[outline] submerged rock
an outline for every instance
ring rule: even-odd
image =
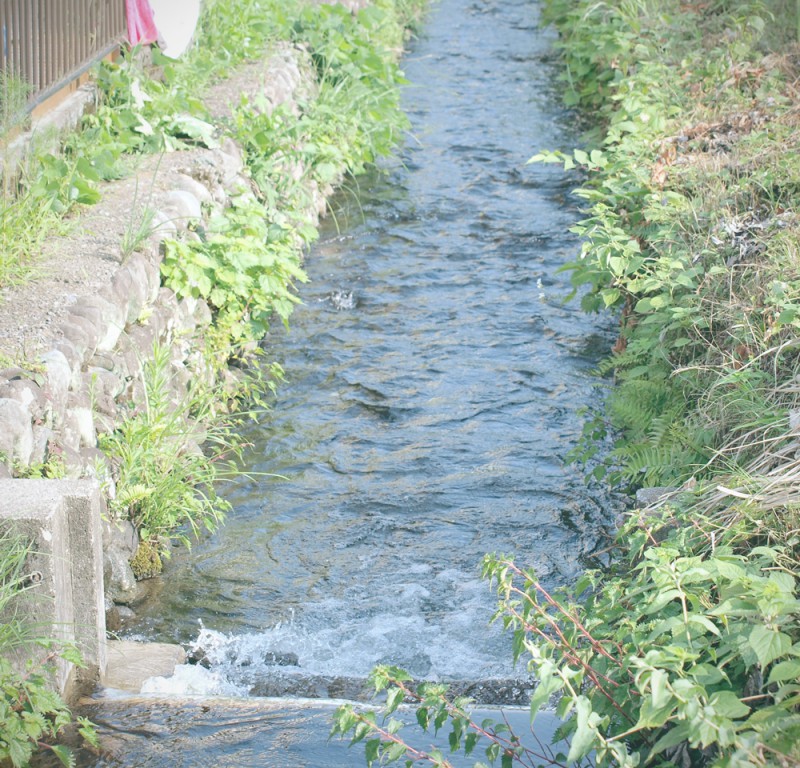
[[[296,653],[288,652],[282,652],[268,651],[264,657],[264,661],[267,665],[284,666],[299,666],[299,659]]]
[[[197,647],[198,648],[193,648],[186,654],[186,663],[190,665],[196,665],[201,666],[207,669],[211,668],[211,663],[204,649]]]
[[[278,674],[255,682],[249,694],[255,697],[286,697],[344,699],[355,701],[371,701],[375,696],[373,686],[364,678],[341,676]],[[448,697],[468,696],[476,705],[528,706],[536,683],[529,679],[500,678],[502,679],[441,681],[448,687]],[[414,681],[408,685],[413,689],[425,681]]]

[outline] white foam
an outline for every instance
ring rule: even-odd
[[[248,692],[248,688],[234,684],[223,675],[215,671],[211,671],[198,665],[178,665],[171,677],[151,677],[143,683],[141,693],[153,694],[217,696],[245,696]]]

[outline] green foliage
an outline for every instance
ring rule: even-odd
[[[52,688],[56,661],[60,656],[80,666],[82,662],[76,650],[68,646],[59,646],[52,640],[35,637],[31,626],[18,613],[20,596],[24,594],[30,583],[26,565],[31,550],[26,540],[5,528],[0,533],[0,664],[0,764],[9,764],[17,768],[28,765],[31,758],[40,749],[53,753],[65,767],[73,765],[72,755],[65,747],[54,744],[65,727],[73,723],[72,714],[62,699]],[[29,661],[22,672],[12,664],[11,657],[28,647],[35,647],[35,660]],[[82,737],[90,743],[96,744],[96,735],[92,726],[84,717],[78,720]]]
[[[315,202],[309,197],[310,186],[296,175],[296,168],[304,168],[318,187],[325,188],[341,179],[345,173],[356,174],[393,149],[407,123],[399,108],[398,85],[404,82],[388,46],[399,44],[403,31],[389,2],[352,14],[339,5],[310,6],[291,15],[286,8],[277,21],[293,41],[309,49],[319,78],[318,94],[297,115],[282,109],[244,103],[234,113],[230,131],[245,151],[248,168],[258,190],[258,201],[246,194],[210,223],[202,242],[168,242],[162,270],[166,284],[180,295],[204,298],[216,311],[216,325],[226,330],[233,345],[262,338],[275,315],[286,324],[296,300],[293,283],[307,279],[300,265],[298,247],[317,237],[309,209]]]
[[[167,554],[166,541],[172,536],[189,545],[191,535],[203,530],[213,531],[222,520],[230,504],[218,495],[216,488],[219,479],[234,471],[233,460],[238,457],[240,445],[234,430],[237,418],[221,411],[219,392],[195,382],[176,402],[172,395],[170,350],[167,346],[156,346],[151,360],[143,365],[146,396],[145,408],[126,417],[118,430],[100,438],[100,448],[110,457],[117,480],[116,496],[109,505],[113,514],[132,521],[138,529],[142,539],[162,547],[162,553]]]
[[[791,115],[791,84],[782,65],[758,52],[769,13],[761,4],[743,1],[707,9],[690,9],[672,0],[616,0],[604,3],[548,1],[546,14],[559,30],[570,103],[588,108],[600,119],[587,139],[592,149],[538,153],[532,161],[559,163],[582,171],[582,187],[575,193],[587,203],[583,218],[572,230],[584,239],[579,258],[566,266],[585,310],[613,309],[621,312],[620,335],[605,372],[614,371],[617,386],[610,393],[606,413],[592,413],[574,457],[591,460],[591,471],[625,487],[674,484],[731,470],[729,445],[753,436],[753,449],[737,451],[737,465],[744,466],[797,404],[795,394],[780,386],[797,372],[798,355],[786,342],[796,321],[800,281],[796,249],[797,223],[787,221],[783,211],[796,207],[800,164],[785,158],[791,140],[783,124]],[[616,444],[598,466],[596,440],[610,436]]]
[[[709,546],[709,527],[696,521],[696,513],[660,524],[634,519],[617,535],[618,556],[609,572],[587,572],[572,590],[550,593],[532,571],[520,568],[505,557],[486,556],[483,573],[496,584],[501,604],[496,617],[514,635],[514,654],[539,681],[531,701],[531,722],[554,701],[562,722],[549,755],[540,744],[528,744],[523,734],[509,734],[503,724],[472,721],[466,700],[449,701],[442,686],[425,685],[415,691],[408,687],[409,676],[395,669],[379,668],[374,674],[377,690],[388,691],[382,718],[345,707],[335,716],[334,734],[351,734],[354,741],[367,741],[367,764],[389,762],[404,756],[436,765],[451,765],[442,755],[425,754],[408,746],[391,717],[401,700],[413,701],[419,725],[426,730],[448,727],[452,752],[484,750],[490,764],[580,765],[589,758],[598,766],[637,767],[712,764],[719,767],[792,765],[800,759],[800,645],[800,598],[791,549],[756,545],[745,552],[733,546],[734,534],[722,536]]]
[[[210,223],[205,239],[199,242],[167,241],[162,270],[165,283],[180,295],[206,299],[217,312],[217,325],[226,329],[233,344],[259,339],[267,332],[271,316],[275,314],[286,322],[297,299],[291,290],[295,281],[305,281],[306,277],[300,266],[296,231],[282,214],[275,210],[269,211],[250,197],[241,197]]]
[[[393,3],[384,3],[363,8],[355,18],[341,5],[327,5],[305,9],[294,26],[295,39],[309,46],[321,86],[318,99],[310,107],[307,118],[300,123],[299,130],[307,135],[305,152],[312,154],[312,164],[322,169],[322,182],[327,183],[344,170],[354,175],[364,170],[365,165],[391,152],[408,124],[399,107],[398,85],[405,82],[390,49],[400,43],[403,30],[392,14]]]

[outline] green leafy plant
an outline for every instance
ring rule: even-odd
[[[36,636],[35,629],[19,612],[20,601],[30,584],[26,564],[31,550],[27,541],[7,528],[0,531],[0,673],[0,763],[12,765],[16,768],[27,766],[35,753],[44,750],[56,756],[64,766],[74,765],[70,750],[57,742],[63,731],[74,724],[82,738],[92,746],[97,746],[97,736],[90,722],[84,718],[74,719],[68,707],[53,687],[56,659],[61,658],[79,666],[83,665],[80,656],[75,648]],[[22,671],[10,661],[25,654],[25,649],[34,646],[37,650]]]
[[[251,198],[243,197],[210,222],[205,239],[198,242],[168,241],[162,266],[165,283],[180,295],[206,299],[217,311],[217,324],[227,329],[233,344],[260,338],[265,334],[272,316],[276,315],[286,322],[297,299],[291,289],[295,281],[306,281],[306,276],[301,268],[295,233],[284,217],[275,210],[271,220],[265,216],[265,208]]]
[[[390,716],[404,699],[413,701],[421,727],[449,728],[451,749],[469,754],[480,746],[491,763],[531,765],[578,765],[590,757],[597,766],[660,766],[675,765],[758,766],[795,764],[800,757],[799,643],[798,615],[800,604],[792,551],[780,546],[755,546],[744,552],[724,542],[709,547],[709,526],[683,517],[659,522],[634,518],[618,535],[619,556],[609,572],[587,572],[572,589],[550,593],[532,571],[518,567],[510,558],[486,556],[483,575],[495,582],[501,600],[497,617],[514,636],[514,654],[539,681],[530,703],[533,726],[538,712],[556,702],[556,712],[563,722],[555,739],[567,745],[546,755],[538,743],[527,744],[523,734],[510,734],[502,724],[472,721],[466,700],[447,701],[443,687],[427,685],[411,691],[408,676],[397,670],[381,668],[374,674],[377,690],[388,691],[384,714]],[[399,736],[401,724],[346,706],[336,715],[334,733],[352,735],[354,741],[367,740],[368,763],[409,758],[408,764],[422,758],[435,765],[450,765],[442,754],[421,755]]]
[[[167,539],[176,538],[189,545],[191,536],[202,530],[213,531],[223,519],[230,504],[217,494],[217,483],[224,475],[236,473],[233,462],[238,456],[240,444],[234,430],[236,418],[222,410],[216,391],[196,385],[176,400],[171,381],[169,347],[155,346],[152,359],[143,365],[146,396],[144,408],[127,416],[116,432],[101,436],[100,447],[111,460],[117,480],[117,496],[109,503],[112,513],[135,524],[143,541],[152,543],[164,554],[168,554]]]
[[[570,103],[593,110],[598,119],[587,137],[589,148],[566,152],[539,152],[532,161],[558,163],[581,172],[581,187],[575,192],[587,205],[573,231],[583,238],[580,256],[566,266],[585,310],[612,309],[621,313],[619,338],[603,371],[616,377],[605,411],[592,413],[574,457],[590,460],[590,471],[624,487],[672,484],[730,471],[730,453],[725,446],[762,430],[751,451],[739,450],[736,460],[745,463],[797,403],[780,384],[794,375],[798,361],[796,349],[787,345],[799,285],[796,254],[786,247],[786,236],[797,238],[797,221],[788,222],[783,212],[796,204],[798,166],[786,162],[788,87],[781,67],[760,62],[770,10],[761,3],[739,2],[711,11],[690,12],[670,0],[574,4],[550,0],[544,13],[558,29]],[[599,463],[596,439],[614,438],[615,446]],[[725,51],[725,60],[707,51]],[[709,160],[722,157],[719,167]]]

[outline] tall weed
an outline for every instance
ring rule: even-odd
[[[130,519],[139,531],[142,539],[168,555],[168,540],[174,537],[190,545],[192,536],[204,530],[213,531],[222,521],[230,504],[218,495],[217,484],[220,479],[235,472],[234,461],[239,455],[241,444],[235,432],[235,418],[220,410],[219,392],[196,384],[182,395],[176,395],[172,378],[170,352],[167,346],[155,346],[151,360],[144,363],[143,370],[146,398],[143,408],[125,418],[118,430],[101,437],[100,447],[110,458],[115,472],[117,491],[110,503],[112,513],[123,519]]]

